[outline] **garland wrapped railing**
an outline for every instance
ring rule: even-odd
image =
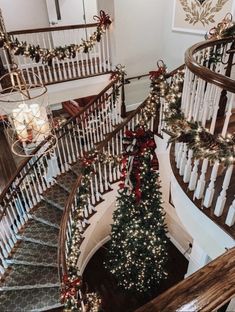
[[[87,53],[95,46],[96,42],[100,42],[102,36],[105,32],[112,22],[109,15],[102,10],[101,10],[99,16],[94,16],[94,20],[97,21],[97,28],[95,32],[86,40],[82,39],[82,42],[79,44],[73,44],[67,45],[63,47],[61,46],[50,49],[47,49],[39,45],[35,45],[20,41],[17,38],[13,39],[6,33],[4,31],[0,31],[0,48],[4,47],[8,50],[14,55],[20,55],[24,56],[29,57],[37,63],[38,63],[41,59],[42,63],[46,63],[50,66],[52,66],[52,58],[58,58],[59,60],[63,60],[66,58],[76,58],[76,52],[84,51],[82,52]]]
[[[111,133],[110,133],[102,143],[98,144],[95,150],[87,154],[80,160],[81,166],[81,173],[74,185],[66,204],[60,227],[58,262],[60,271],[61,281],[63,281],[64,276],[68,276],[71,282],[76,281],[79,277],[81,280],[80,268],[78,268],[78,260],[80,256],[80,247],[83,241],[84,236],[86,230],[89,225],[89,220],[96,211],[96,207],[102,198],[103,194],[111,190],[111,185],[120,179],[121,173],[120,167],[121,163],[121,157],[123,149],[123,138],[129,130],[134,131],[138,125],[147,129],[153,129],[157,98],[154,98],[151,91],[148,99],[126,118],[126,120],[121,124]],[[82,305],[79,297],[74,301],[72,307],[70,298],[64,303],[66,307],[77,309]],[[86,293],[82,295],[86,299]]]

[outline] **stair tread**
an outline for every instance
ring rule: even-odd
[[[47,263],[56,263],[57,259],[57,248],[49,247],[47,246],[26,241],[21,241],[15,251],[12,255],[11,259],[15,260],[32,262]]]
[[[58,205],[63,209],[65,205],[65,203],[68,197],[68,192],[65,191],[62,187],[57,184],[55,184],[49,189],[45,191],[47,192],[43,193],[43,195],[44,198],[49,200],[51,204],[54,203],[57,205]]]
[[[57,183],[61,185],[66,189],[69,191],[71,191],[74,183],[76,181],[77,177],[75,173],[71,170],[69,171],[65,174],[63,174],[57,178]]]
[[[58,240],[58,236],[59,230],[55,228],[37,221],[35,220],[29,220],[26,225],[26,226],[21,234],[20,232],[21,237],[41,241],[46,244],[49,243],[55,245],[57,244]]]
[[[42,219],[46,221],[54,224],[59,226],[60,224],[61,219],[62,215],[62,211],[48,203],[41,201],[30,213],[31,215],[36,217],[37,218]]]
[[[48,288],[28,289],[20,290],[4,291],[0,291],[0,312],[23,312],[43,309],[44,308],[53,306],[59,303],[60,291],[59,287],[52,287]]]
[[[44,285],[49,284],[54,284],[58,283],[58,269],[53,267],[36,266],[26,265],[21,265],[11,264],[11,267],[6,274],[5,279],[0,283],[0,287],[24,286]]]

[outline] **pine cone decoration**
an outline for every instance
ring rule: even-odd
[[[203,131],[199,133],[200,140],[201,142],[201,146],[202,146],[208,149],[214,148],[216,144],[216,140],[214,135],[206,131]]]

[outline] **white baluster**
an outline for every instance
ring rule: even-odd
[[[194,195],[197,199],[201,199],[203,195],[206,183],[206,179],[205,179],[208,166],[208,159],[204,159],[203,162],[201,172],[200,178],[199,178],[196,189]]]
[[[101,164],[99,161],[98,165],[99,177],[99,188],[102,195],[104,193],[104,189],[102,177],[102,175],[103,177],[101,168]]]
[[[233,165],[230,165],[226,171],[226,172],[223,183],[222,188],[222,190],[218,198],[217,199],[215,208],[214,213],[218,217],[222,215],[225,203],[227,198],[226,197],[226,193],[230,183],[231,178],[233,171]]]
[[[194,162],[194,165],[192,173],[190,178],[189,185],[189,190],[191,191],[195,190],[196,184],[198,177],[198,169],[199,161],[197,158]]]
[[[184,144],[182,156],[180,162],[179,174],[182,175],[180,176],[184,175],[184,172],[187,161],[187,145],[185,142]]]
[[[234,94],[232,94],[231,98],[228,104],[228,107],[226,112],[226,116],[223,127],[221,135],[224,137],[226,136],[227,131],[229,123],[230,118],[232,114],[232,109],[234,101]]]
[[[235,199],[234,199],[230,207],[229,206],[229,210],[226,218],[225,224],[226,224],[231,227],[232,226],[234,225],[235,221]]]
[[[188,183],[190,179],[192,168],[192,161],[193,151],[190,149],[188,153],[188,159],[184,170],[184,174],[183,179],[184,183]]]
[[[176,162],[176,166],[179,170],[181,161],[183,151],[184,145],[183,143],[179,143],[178,155],[177,156]]]
[[[209,208],[211,206],[215,190],[214,187],[215,187],[215,183],[217,176],[217,174],[219,166],[219,162],[217,160],[214,165],[212,170],[210,182],[208,187],[206,191],[203,205],[207,208]]]

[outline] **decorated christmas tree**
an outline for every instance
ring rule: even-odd
[[[167,259],[167,248],[166,227],[164,221],[164,214],[162,206],[162,201],[159,182],[159,175],[156,169],[157,160],[155,153],[156,146],[154,140],[152,132],[139,128],[135,132],[127,131],[125,140],[126,148],[122,163],[122,182],[119,189],[119,196],[117,202],[117,209],[114,213],[111,235],[111,241],[106,262],[106,266],[116,278],[119,285],[125,289],[140,293],[148,292],[156,287],[162,279],[166,279],[165,263]]]

